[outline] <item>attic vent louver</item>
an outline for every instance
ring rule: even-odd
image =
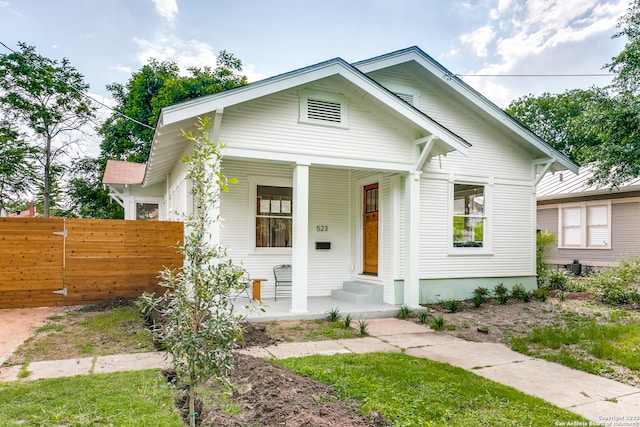
[[[400,93],[396,93],[396,97],[397,96],[407,103],[411,105],[414,105],[414,96],[411,94]]]
[[[307,117],[311,120],[316,120],[339,124],[342,122],[341,103],[309,98],[307,102]]]

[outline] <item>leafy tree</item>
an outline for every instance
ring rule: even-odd
[[[177,272],[166,268],[161,275],[161,284],[168,289],[159,299],[147,294],[143,295],[143,304],[146,312],[153,309],[159,310],[165,320],[157,331],[173,361],[178,377],[185,385],[189,394],[189,416],[191,425],[195,427],[195,389],[198,384],[210,378],[226,383],[228,379],[228,372],[234,364],[232,353],[234,345],[242,336],[242,321],[245,315],[236,312],[230,296],[241,289],[239,282],[244,273],[244,269],[233,264],[224,247],[211,243],[210,226],[220,218],[213,216],[220,201],[220,191],[228,191],[228,185],[236,180],[226,178],[221,172],[221,143],[212,143],[207,138],[210,121],[204,118],[198,124],[197,133],[183,132],[183,136],[194,144],[194,150],[191,156],[183,159],[189,166],[188,177],[193,183],[191,191],[196,205],[194,214],[184,219],[187,231],[181,251],[185,258],[184,266]]]
[[[618,33],[614,34],[613,38],[627,37],[627,41],[623,49],[617,56],[613,57],[611,62],[605,66],[612,72],[616,74],[614,85],[619,92],[630,92],[634,94],[638,94],[640,87],[640,0],[635,0],[631,2],[626,14],[621,17],[617,26],[620,30]]]
[[[35,150],[22,140],[18,132],[12,128],[10,123],[3,121],[0,125],[0,163],[0,211],[4,210],[13,203],[19,202],[19,197],[26,194],[32,189],[32,185],[35,179],[35,170],[32,162]]]
[[[124,218],[124,210],[119,204],[114,202],[109,196],[108,190],[104,188],[100,179],[104,171],[102,168],[102,162],[97,158],[85,157],[75,161],[71,169],[71,177],[68,184],[67,195],[70,201],[70,208],[66,216],[99,218],[120,219]]]
[[[72,141],[69,136],[71,132],[79,130],[94,117],[94,109],[82,94],[90,87],[84,83],[83,77],[65,58],[60,62],[43,57],[36,52],[34,47],[19,42],[19,51],[8,53],[0,56],[0,105],[6,118],[29,128],[33,134],[34,145],[38,151],[37,159],[42,166],[40,177],[43,201],[43,215],[48,218],[50,209],[52,183],[58,178],[66,167],[59,161]]]
[[[103,158],[142,162],[147,160],[155,128],[161,108],[180,102],[197,97],[222,91],[246,84],[246,77],[239,74],[242,69],[241,61],[228,52],[223,50],[218,54],[216,67],[189,68],[186,76],[180,75],[178,65],[174,62],[152,60],[138,71],[134,73],[126,84],[114,83],[107,86],[117,102],[116,111],[101,127],[100,132],[104,139],[101,148]],[[135,120],[124,119],[123,114]]]

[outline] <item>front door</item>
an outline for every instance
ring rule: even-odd
[[[363,215],[363,274],[377,276],[378,272],[378,182],[364,186]]]

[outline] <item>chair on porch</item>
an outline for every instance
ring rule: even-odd
[[[274,276],[275,280],[275,301],[277,301],[277,293],[278,287],[282,286],[286,286],[291,287],[292,285],[292,269],[291,265],[287,264],[278,265],[273,267]]]
[[[252,282],[251,281],[250,276],[248,272],[245,272],[242,277],[238,280],[238,284],[242,286],[242,288],[239,287],[237,292],[233,298],[233,302],[234,301],[238,298],[237,297],[244,293],[245,293],[250,302],[251,300],[251,295],[249,294],[249,290]]]

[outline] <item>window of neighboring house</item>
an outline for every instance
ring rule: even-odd
[[[481,248],[485,246],[486,215],[485,206],[485,186],[476,184],[462,184],[456,183],[454,186],[453,206],[454,210],[453,215],[453,247],[477,248]]]
[[[136,203],[136,220],[152,220],[157,221],[159,218],[159,207],[158,203]]]
[[[292,187],[287,187],[257,185],[256,192],[256,248],[288,248],[292,247]]]
[[[347,128],[348,126],[348,98],[340,94],[306,89],[299,91],[300,107],[300,122]]]
[[[610,203],[597,202],[593,203],[583,202],[583,203],[567,205],[561,205],[559,211],[559,228],[560,232],[559,247],[572,248],[610,248],[610,237],[611,233],[610,222]]]

